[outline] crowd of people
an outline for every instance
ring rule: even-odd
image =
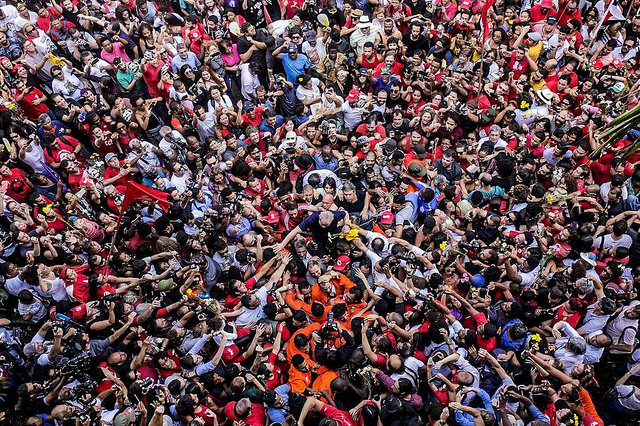
[[[635,129],[605,147],[600,137],[614,119],[638,104],[640,4],[637,0],[67,0],[3,1],[0,13],[0,424],[37,426],[297,425],[346,426],[481,425],[584,426],[633,424],[640,415],[640,350],[638,343],[640,268],[640,157],[629,148],[640,135]]]

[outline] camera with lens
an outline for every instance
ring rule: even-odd
[[[91,368],[91,357],[87,352],[82,352],[70,359],[60,369],[61,373],[67,373],[80,374],[87,371]]]
[[[340,332],[337,324],[334,320],[333,312],[329,312],[327,316],[327,321],[322,327],[319,331],[320,336],[324,341],[334,340],[340,336]]]
[[[476,257],[479,253],[481,251],[481,247],[479,242],[475,240],[473,240],[469,242],[461,242],[458,244],[458,248],[464,252],[468,257],[472,259]]]
[[[435,299],[434,295],[425,291],[422,291],[415,294],[414,298],[422,301],[425,305],[429,306],[433,306],[435,303]]]
[[[105,302],[114,302],[118,300],[120,300],[120,295],[116,293],[111,293],[113,294],[107,294],[102,297],[102,300]]]
[[[319,129],[322,135],[328,135],[329,129],[329,122],[326,120],[324,120],[320,123],[319,128]]]

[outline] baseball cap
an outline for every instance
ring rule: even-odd
[[[416,145],[413,149],[414,152],[416,156],[417,157],[421,159],[425,158],[426,154],[426,149],[424,145]]]
[[[83,303],[71,309],[71,318],[77,321],[82,319],[86,316],[87,312],[87,308],[86,304]]]
[[[346,101],[351,102],[356,100],[359,98],[359,94],[358,90],[354,89],[353,89],[351,90],[350,90],[347,97],[346,96]]]
[[[391,74],[391,68],[387,66],[386,66],[382,68],[380,72],[381,76],[383,74],[387,74],[387,75]]]
[[[113,426],[129,426],[135,419],[136,415],[134,411],[130,406],[125,411],[119,414],[114,418],[113,422]]]
[[[337,258],[333,266],[333,269],[337,271],[343,271],[349,266],[350,262],[350,258],[346,255],[342,255]]]
[[[112,158],[116,156],[115,153],[107,153],[105,157],[105,162],[108,163]]]
[[[537,32],[532,32],[528,34],[528,37],[532,40],[536,42],[539,42],[541,39],[541,35]]]
[[[289,44],[288,48],[288,52],[289,54],[298,53],[298,49],[297,45],[293,44]]]
[[[393,139],[389,139],[382,145],[382,149],[386,151],[392,151],[397,148],[397,142]]]
[[[250,110],[252,110],[256,107],[255,106],[253,103],[249,101],[245,101],[243,107],[244,111],[247,112]]]
[[[558,20],[556,16],[552,15],[551,15],[547,17],[546,22],[550,24],[553,24],[557,23]]]
[[[269,211],[266,217],[267,222],[271,224],[274,224],[279,222],[279,215],[277,211],[273,210]]]
[[[626,85],[622,82],[616,82],[612,88],[612,90],[616,93],[620,93],[626,90]]]
[[[172,287],[173,283],[173,279],[171,278],[166,278],[168,279],[160,280],[157,285],[158,291],[165,291]]]
[[[380,223],[384,225],[390,225],[393,223],[394,215],[391,211],[386,211],[381,214],[380,219]]]
[[[408,172],[411,176],[421,177],[425,175],[427,171],[425,167],[418,162],[416,161],[415,161],[410,164],[409,163]]]
[[[604,65],[602,61],[600,60],[596,60],[591,63],[592,67],[596,69],[600,69],[603,68]]]
[[[582,259],[588,263],[593,267],[597,265],[596,259],[596,255],[594,253],[588,252],[584,252],[580,254],[581,259]]]
[[[613,65],[617,68],[621,68],[623,66],[623,62],[618,59],[614,59],[611,63],[611,65]]]

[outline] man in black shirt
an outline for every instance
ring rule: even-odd
[[[364,220],[368,219],[369,195],[367,191],[357,191],[355,186],[352,182],[348,182],[343,185],[341,192],[334,201],[336,205],[351,214],[355,214],[359,216]]]
[[[238,40],[237,45],[237,50],[243,62],[253,64],[259,65],[261,70],[267,70],[267,58],[266,60],[267,51],[266,36],[263,31],[257,31],[255,26],[248,22],[244,22],[241,27],[243,34]],[[259,77],[262,84],[266,84],[266,73],[260,73]]]
[[[406,47],[405,56],[409,57],[414,55],[415,50],[420,49],[424,50],[425,52],[429,50],[429,43],[427,39],[422,33],[423,31],[423,27],[418,21],[414,20],[410,24],[410,28],[409,32],[405,33],[402,39],[403,43]]]
[[[408,105],[408,103],[402,98],[402,94],[401,89],[402,85],[400,81],[395,81],[391,83],[388,98],[387,96],[386,106],[387,110],[394,110],[397,105],[401,109],[399,110],[405,111]]]

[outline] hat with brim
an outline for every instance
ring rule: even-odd
[[[363,15],[359,17],[359,21],[357,25],[358,30],[359,29],[368,28],[371,26],[371,22],[368,16],[367,15]]]
[[[581,259],[585,261],[591,265],[593,267],[597,266],[596,258],[595,254],[590,252],[584,252],[580,254]]]
[[[350,262],[350,258],[346,255],[342,255],[337,258],[335,264],[334,262],[333,268],[334,270],[342,272],[343,271],[349,266]]]
[[[547,105],[551,105],[553,98],[553,92],[549,89],[547,87],[543,87],[543,88],[537,91],[536,93],[538,97],[541,101]]]
[[[391,225],[393,222],[394,218],[394,214],[390,211],[386,211],[381,214],[380,219],[380,224],[385,225]]]

